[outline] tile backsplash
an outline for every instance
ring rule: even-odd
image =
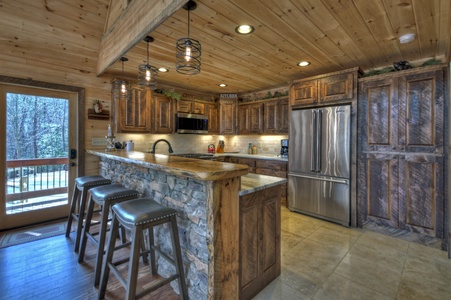
[[[150,151],[154,142],[160,139],[165,139],[169,141],[175,153],[206,153],[209,144],[214,144],[216,148],[220,139],[225,141],[225,152],[232,152],[247,153],[249,143],[256,145],[258,154],[263,154],[274,155],[279,154],[281,145],[280,140],[287,138],[287,135],[237,135],[233,136],[225,135],[208,135],[180,134],[164,135],[158,134],[117,134],[116,141],[122,142],[132,140],[136,151]],[[166,143],[162,142],[157,144],[156,153],[164,154],[168,154],[168,147]]]

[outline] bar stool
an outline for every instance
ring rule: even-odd
[[[105,178],[99,175],[93,176],[85,176],[76,178],[71,202],[70,209],[65,236],[69,238],[72,223],[75,219],[78,222],[77,227],[75,244],[74,251],[78,252],[82,230],[85,211],[87,199],[87,194],[90,189],[99,186],[107,185],[111,184],[111,180]],[[78,207],[78,213],[76,212]]]
[[[110,209],[114,204],[125,201],[138,198],[139,194],[138,191],[126,188],[120,184],[110,184],[112,185],[96,187],[90,190],[90,194],[86,216],[86,223],[83,230],[78,259],[79,263],[83,262],[88,237],[97,247],[97,251],[95,269],[94,268],[95,278],[94,285],[97,286],[100,280],[100,272],[103,258],[106,235],[108,228],[109,215]],[[100,230],[97,232],[90,232],[92,218],[94,210],[95,204],[102,206],[101,211]],[[98,240],[94,237],[98,235]],[[114,245],[115,240],[113,242]]]
[[[99,299],[103,299],[105,296],[108,279],[111,270],[126,289],[126,299],[137,299],[153,291],[174,280],[178,279],[180,291],[180,295],[182,299],[188,299],[187,288],[185,281],[176,217],[176,210],[161,205],[149,198],[139,198],[141,199],[132,200],[114,205],[112,209],[113,216],[109,241],[105,260],[102,267],[101,285],[99,289]],[[148,229],[148,240],[150,249],[143,253],[150,253],[151,265],[151,273],[156,275],[157,271],[155,257],[155,251],[159,252],[162,256],[175,266],[177,272],[168,278],[159,279],[150,286],[136,294],[136,288],[138,276],[139,256],[143,254],[140,250],[141,239],[143,238],[142,232]],[[131,231],[131,249],[128,270],[128,281],[121,275],[117,266],[128,261],[124,259],[113,263],[113,254],[116,249],[114,241],[117,238],[119,225]],[[171,225],[171,234],[174,257],[170,257],[155,246],[154,241],[153,227],[169,222]]]

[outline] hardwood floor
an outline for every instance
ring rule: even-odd
[[[85,262],[80,265],[77,261],[77,254],[73,251],[75,235],[73,231],[69,238],[61,235],[32,242],[0,249],[0,299],[37,299],[41,300],[52,299],[97,299],[97,289],[93,285],[94,280],[95,248],[89,241],[86,249]],[[124,299],[125,290],[114,275],[110,275],[105,299]],[[166,299],[171,300],[180,298],[168,284],[153,293],[140,299]],[[138,284],[138,290],[152,280],[148,265],[144,265],[141,260],[141,266]],[[123,249],[115,253],[115,257],[128,256],[129,250]],[[123,264],[122,268],[125,272],[129,264]]]

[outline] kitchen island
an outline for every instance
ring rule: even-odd
[[[286,179],[248,173],[248,166],[243,165],[137,152],[104,152],[89,150],[87,152],[100,158],[99,169],[100,174],[127,187],[138,190],[141,194],[178,211],[178,225],[189,295],[190,299],[247,299],[260,290],[280,273],[280,191],[279,186],[285,183]],[[162,248],[171,251],[169,232],[160,225],[155,235]],[[160,275],[167,276],[172,273],[172,266],[162,259],[158,261]],[[266,264],[270,264],[271,274],[260,272],[260,255]],[[259,237],[250,244],[244,245],[248,237]],[[246,265],[240,265],[243,259]],[[265,233],[271,234],[266,238]]]

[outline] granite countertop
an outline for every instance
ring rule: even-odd
[[[120,151],[106,152],[94,150],[85,150],[90,154],[105,158],[133,164],[143,167],[159,171],[178,176],[182,176],[200,180],[220,180],[244,175],[248,173],[250,168],[246,165],[219,162],[207,160],[192,159],[174,156],[170,156],[161,154],[153,154],[135,151]]]
[[[238,153],[232,152],[234,153],[230,153],[224,152],[226,153],[216,154],[214,155],[217,156],[229,156],[233,157],[250,158],[258,159],[273,160],[288,162],[288,157],[281,157],[280,155],[270,154],[252,154]]]
[[[279,185],[283,184],[287,182],[287,178],[282,178],[264,175],[250,173],[245,175],[241,176],[241,189],[238,196],[241,196],[255,192],[261,190]]]

